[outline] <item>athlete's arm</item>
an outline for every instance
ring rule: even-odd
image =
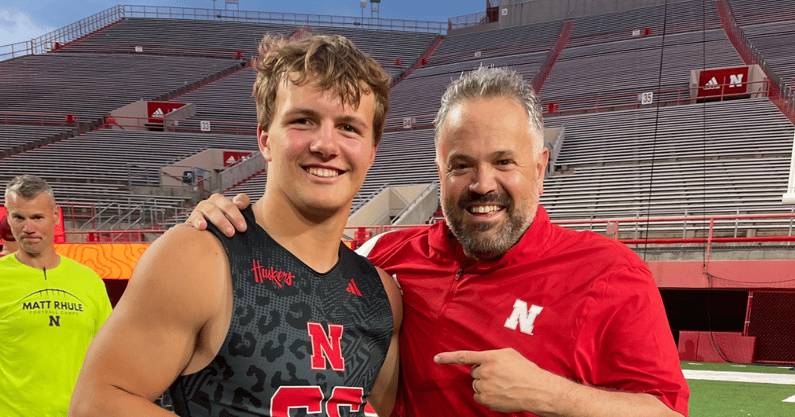
[[[208,232],[201,232],[189,227],[175,227],[157,240],[143,255],[134,270],[127,289],[117,306],[91,343],[73,394],[69,412],[70,416],[174,416],[153,403],[179,375],[203,360],[212,357],[199,336],[218,321],[216,317],[223,316],[228,265],[221,243]]]
[[[542,369],[511,348],[477,352],[471,351],[462,351],[441,353],[434,357],[434,363],[442,364],[472,365],[471,374],[474,379],[473,388],[474,399],[479,403],[495,411],[506,412],[530,412],[540,416],[595,417],[603,416],[622,417],[681,417],[681,414],[671,409],[658,399],[650,394],[613,391],[582,385]]]
[[[185,223],[194,227],[199,230],[205,230],[207,226],[208,221],[213,224],[227,236],[232,237],[236,230],[240,232],[245,232],[247,226],[241,212],[250,205],[250,200],[248,196],[242,193],[237,195],[232,199],[224,196],[222,194],[214,193],[206,200],[201,201],[195,208]]]
[[[402,299],[399,288],[393,279],[383,270],[378,268],[383,284],[388,294],[393,314],[394,322],[394,327],[390,345],[383,365],[377,376],[372,389],[370,399],[368,401],[379,416],[389,416],[394,406],[397,391],[399,370],[399,349],[398,345],[399,333],[402,322]]]

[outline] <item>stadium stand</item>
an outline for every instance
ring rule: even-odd
[[[180,125],[186,131],[201,119],[213,122],[213,128],[212,143],[194,142],[192,150],[225,146],[224,133],[242,126],[252,131],[257,112],[249,92],[255,74],[243,65],[256,51],[256,44],[264,32],[288,37],[301,29],[349,36],[396,76],[424,52],[437,36],[431,33],[324,27],[314,28],[272,23],[148,18],[126,18],[59,48],[54,53],[11,60],[0,67],[18,87],[3,90],[3,110],[73,113],[80,120],[94,120],[134,99],[151,97],[195,104],[196,116]],[[720,211],[773,210],[777,192],[754,189],[761,159],[775,169],[776,185],[784,180],[785,160],[791,147],[786,134],[787,125],[765,99],[695,106],[677,106],[660,110],[657,145],[650,151],[656,112],[651,108],[606,113],[563,116],[546,115],[549,127],[565,127],[566,138],[557,162],[558,170],[547,179],[547,192],[542,199],[560,219],[637,215],[649,201],[655,201],[653,214],[683,214],[696,208]],[[680,96],[688,89],[691,69],[743,65],[723,30],[714,2],[687,1],[665,9],[663,5],[573,19],[569,43],[552,67],[541,94],[545,103],[554,103],[560,114],[565,114],[567,103],[596,99],[600,108],[636,102],[638,92],[656,91],[658,100],[687,104]],[[564,23],[559,21],[485,31],[448,35],[426,63],[393,88],[387,133],[375,164],[355,204],[360,204],[385,184],[401,185],[434,180],[432,133],[427,128],[447,82],[461,73],[481,65],[510,66],[528,79],[534,79],[560,34]],[[706,177],[744,184],[733,197],[673,195],[668,197],[664,187],[652,194],[645,193],[654,162],[654,180],[659,186],[678,169],[698,178],[691,165],[708,159]],[[94,148],[94,139],[125,143],[117,131],[94,132],[2,161],[5,175],[23,166],[40,167],[44,157],[61,163],[65,170],[75,170],[74,155],[66,147]],[[763,52],[787,58],[786,42],[765,44],[769,34],[785,31],[787,22],[769,23],[764,7],[753,14],[747,2],[732,2],[739,23],[757,25],[745,30]],[[110,175],[101,158],[84,158],[88,166],[77,174],[59,173],[60,183],[75,181],[77,192],[68,195],[91,200],[90,182],[117,184],[120,193],[131,180],[127,175]],[[177,146],[194,133],[125,133],[129,138],[169,141],[172,158],[183,157],[192,151]],[[709,112],[711,124],[703,129],[724,139],[700,144],[698,132],[675,131],[677,120],[697,120]],[[777,120],[777,126],[754,134],[775,136],[747,152],[732,144],[747,141],[747,133],[761,120]],[[264,187],[265,174],[246,180],[226,193],[247,192],[257,197]],[[573,203],[571,189],[598,189],[601,196],[590,203]],[[634,187],[597,180],[599,176],[633,177]],[[232,146],[252,146],[251,135],[233,135]],[[117,164],[136,164],[134,150],[118,152],[128,158],[111,162]],[[169,160],[165,153],[143,165],[154,169]],[[10,148],[9,154],[40,145],[44,139],[32,140],[30,145]],[[43,90],[59,91],[61,97],[74,97],[57,103]],[[422,118],[404,131],[403,118]],[[136,179],[150,185],[158,181],[152,175]],[[64,70],[32,77],[46,67]],[[787,78],[788,61],[775,66]],[[406,170],[401,161],[416,161],[416,169]],[[736,116],[754,116],[743,126]],[[734,121],[733,127],[717,127],[726,121]],[[721,183],[704,185],[719,191]],[[621,126],[608,132],[600,126]],[[226,70],[224,75],[202,82]]]
[[[0,66],[0,79],[2,83],[0,90],[0,112],[15,111],[69,113],[74,115],[84,122],[97,121],[113,110],[140,99],[151,99],[240,64],[235,60],[212,58],[148,55],[89,53],[52,53],[44,55],[27,56],[3,62]]]
[[[583,17],[576,20],[570,42],[570,46],[579,46],[623,40],[639,37],[655,36],[706,30],[717,29],[721,27],[714,2],[697,1],[681,2],[674,5],[661,5],[639,8],[623,12],[609,13]]]
[[[363,27],[362,20],[303,15],[293,20],[265,12],[238,13],[192,9],[118,6],[69,26],[68,37],[43,38],[23,56],[0,47],[0,60],[0,184],[23,171],[40,174],[53,185],[58,199],[68,209],[88,212],[68,221],[69,229],[81,229],[94,239],[153,239],[157,233],[113,234],[120,229],[163,228],[183,221],[199,194],[188,185],[182,193],[160,192],[163,168],[208,149],[255,150],[256,108],[250,94],[255,72],[248,66],[264,33],[288,37],[304,31],[345,35],[378,61],[398,82],[392,87],[387,125],[375,162],[353,204],[354,212],[387,187],[431,183],[438,179],[435,166],[432,121],[449,80],[479,66],[509,66],[540,89],[547,128],[562,128],[563,140],[540,199],[554,220],[574,229],[588,229],[622,239],[638,249],[637,239],[728,238],[780,238],[784,243],[734,241],[702,250],[701,242],[678,242],[675,247],[651,247],[649,254],[681,260],[691,253],[708,262],[710,249],[724,257],[790,259],[795,208],[781,203],[791,165],[793,139],[792,82],[795,74],[795,10],[791,0],[694,0],[670,2],[638,2],[642,7],[508,27],[495,16],[478,20],[484,26],[458,25],[452,18],[446,34],[442,22],[390,22]],[[690,97],[692,70],[739,66],[757,62],[771,81],[767,97],[724,97],[701,103]],[[110,112],[141,99],[194,104],[196,114],[163,131],[119,129],[107,120]],[[754,360],[795,362],[785,344],[779,353],[769,353],[771,330],[758,331],[759,321],[751,314],[750,332],[742,329],[751,304],[742,293],[736,310],[695,330],[721,330],[758,334],[764,348]],[[699,265],[698,288],[750,289],[755,286],[793,288],[789,281],[769,283],[720,277]],[[243,191],[256,200],[265,190],[266,174],[260,171],[222,192],[230,196]],[[671,320],[675,335],[691,323],[683,318],[696,309],[687,301],[676,303],[679,319]],[[688,289],[676,294],[662,290],[667,304],[699,294]],[[653,104],[640,105],[639,93],[654,92]],[[199,132],[200,122],[212,124],[210,132]],[[708,231],[704,224],[709,217],[719,217]],[[775,313],[766,313],[765,319],[774,322]],[[413,29],[397,30],[408,23]]]
[[[12,123],[20,123],[17,115],[8,115],[10,120],[5,120],[5,124],[0,124],[0,157],[5,157],[39,147],[52,142],[75,134],[76,129],[69,126],[49,126],[45,125],[41,126],[24,124],[9,124]],[[5,116],[0,113],[0,117]]]
[[[548,51],[556,40],[562,25],[560,21],[535,25],[519,26],[503,29],[449,36],[445,40],[429,60],[428,65],[440,65],[448,63],[457,63],[484,58]]]
[[[256,144],[250,136],[216,134],[157,132],[149,131],[104,129],[97,130],[6,158],[0,159],[0,182],[4,183],[19,173],[36,173],[52,184],[59,201],[74,203],[92,203],[99,207],[110,204],[122,211],[133,209],[144,201],[150,201],[172,215],[184,208],[187,198],[164,195],[134,194],[130,187],[161,187],[161,168],[210,147],[255,150]]]
[[[795,78],[795,19],[789,21],[754,25],[743,27],[743,30],[748,37],[750,41],[765,58],[766,62],[787,86],[793,88],[793,81]]]
[[[738,23],[742,26],[746,26],[763,23],[770,23],[795,20],[795,10],[790,2],[786,0],[728,0],[733,10]]]
[[[318,33],[342,35],[354,40],[361,49],[375,59],[395,77],[404,69],[406,65],[395,65],[396,60],[411,64],[431,44],[436,35],[431,33],[415,32],[380,31],[348,28],[320,27],[316,28],[262,23],[145,18],[127,18],[106,29],[64,46],[59,52],[114,52],[133,53],[136,46],[140,46],[143,53],[195,56],[226,57],[235,58],[237,51],[241,51],[246,59],[256,56],[260,39],[266,34],[288,37],[301,30],[308,30]],[[397,37],[401,42],[393,42]]]
[[[173,101],[192,103],[196,106],[196,113],[192,120],[207,120],[215,122],[242,123],[255,126],[257,118],[255,101],[252,97],[252,88],[256,75],[254,70],[249,66],[222,79],[218,80],[200,88],[172,98]]]
[[[664,107],[658,117],[654,108],[572,116],[546,117],[548,127],[565,127],[566,138],[558,160],[558,171],[546,179],[543,201],[555,219],[655,216],[682,216],[695,213],[755,213],[780,211],[780,189],[786,186],[788,162],[792,147],[791,124],[765,99]],[[662,43],[662,6],[574,20],[571,42],[555,64],[541,94],[545,102],[561,102],[564,110],[566,102],[598,97],[598,106],[634,103],[640,91],[672,91],[658,95],[658,100],[688,103],[690,70],[744,64],[723,31],[713,3],[705,6],[700,2],[684,2],[669,10],[661,82],[659,78]],[[434,114],[448,80],[480,65],[510,66],[527,78],[533,78],[561,26],[558,22],[471,34],[449,35],[426,65],[392,89],[390,119],[394,132],[386,133],[378,157],[355,204],[359,204],[384,186],[433,181],[436,175],[433,160],[432,132],[423,130],[399,131],[401,118]],[[535,53],[524,52],[513,40],[522,37],[516,34],[548,34],[539,42]],[[226,193],[248,192],[260,195],[265,180],[255,179]],[[643,36],[632,36],[632,27],[656,27]],[[748,147],[749,134],[770,139]],[[614,33],[630,34],[618,39],[598,28],[611,28]],[[692,132],[682,129],[682,120],[692,121]],[[499,38],[504,37],[511,46],[501,50]],[[685,178],[687,182],[683,190],[671,189]],[[418,161],[407,169],[401,161]],[[420,129],[428,127],[428,117]],[[655,134],[659,138],[652,149]],[[658,133],[653,129],[659,120]],[[679,226],[668,226],[670,232]],[[474,51],[482,51],[476,59]]]
[[[636,103],[638,93],[649,91],[663,91],[660,100],[676,100],[681,91],[689,88],[690,71],[696,69],[744,65],[742,61],[721,29],[704,32],[691,32],[666,36],[664,48],[661,36],[657,36],[566,48],[558,59],[541,91],[543,101],[557,103],[562,110],[567,105],[561,102],[582,100],[583,98],[604,97],[599,104],[605,106]],[[662,75],[660,71],[661,50],[662,54]],[[609,62],[622,63],[617,65],[605,65]]]
[[[201,54],[205,56],[215,54],[235,58],[235,51],[242,51],[247,59],[256,54],[259,41],[265,33],[284,36],[289,36],[298,29],[294,26],[244,22],[208,21],[148,18],[127,18],[65,46],[58,52],[101,52],[105,53],[120,52],[133,53],[135,46],[141,46],[144,53],[163,54]]]
[[[185,198],[133,194],[128,185],[155,186],[159,183],[159,169],[171,159],[183,158],[198,149],[226,146],[237,149],[256,146],[253,135],[237,136],[233,133],[252,132],[256,125],[256,111],[251,93],[254,72],[245,66],[257,52],[257,45],[264,34],[288,36],[303,30],[348,36],[396,76],[421,55],[437,37],[434,33],[323,27],[316,29],[283,24],[148,18],[124,18],[72,42],[58,46],[48,54],[27,56],[3,62],[0,71],[3,87],[0,93],[0,123],[26,123],[27,132],[25,140],[19,139],[19,127],[3,124],[2,131],[8,133],[0,146],[3,155],[13,155],[30,150],[34,151],[0,161],[0,180],[6,180],[18,172],[32,172],[55,167],[48,179],[55,184],[60,197],[76,203],[112,204],[119,210],[135,207],[142,201],[150,201],[174,211],[188,203]],[[80,133],[79,128],[29,127],[30,120],[50,112],[68,115],[87,131],[102,125],[109,112],[139,99],[170,100],[192,103],[196,106],[195,122],[187,119],[178,130],[185,132],[198,131],[198,120],[213,121],[213,134],[163,133],[108,130],[94,131],[46,148],[35,148]],[[117,167],[135,166],[144,173],[137,176]]]
[[[546,56],[546,52],[539,53],[529,53],[431,66],[419,70],[393,88],[391,92],[389,117],[394,119],[406,117],[435,114],[438,109],[441,97],[450,81],[458,77],[463,72],[472,70],[480,66],[507,66],[521,74],[528,79],[532,79]],[[388,128],[396,124],[387,124]]]
[[[700,214],[777,212],[781,210],[780,190],[786,186],[792,149],[792,124],[766,99],[731,101],[661,108],[658,116],[654,109],[601,113],[551,118],[547,120],[548,127],[565,127],[566,140],[557,161],[557,173],[546,179],[542,202],[555,219],[661,216],[679,216]]]

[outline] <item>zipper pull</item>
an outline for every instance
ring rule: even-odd
[[[45,281],[47,280],[46,269],[46,267],[43,267],[43,272]]]
[[[460,280],[463,273],[463,269],[459,269],[455,277],[455,280],[458,281]]]

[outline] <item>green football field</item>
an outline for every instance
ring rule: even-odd
[[[681,365],[691,390],[691,397],[689,405],[689,417],[795,417],[795,369],[790,366],[744,365],[706,363],[683,361]]]

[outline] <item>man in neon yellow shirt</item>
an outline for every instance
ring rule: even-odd
[[[112,310],[104,284],[93,270],[75,261],[57,254],[54,247],[54,228],[58,221],[58,213],[52,190],[44,180],[32,175],[21,175],[10,181],[5,191],[5,204],[12,233],[19,247],[16,252],[0,259],[0,416],[66,416],[71,395],[89,343]]]

